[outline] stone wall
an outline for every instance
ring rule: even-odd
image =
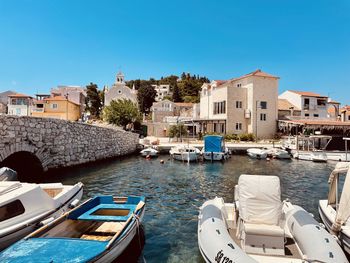
[[[33,154],[40,160],[44,171],[51,168],[58,168],[71,166],[108,158],[126,155],[135,152],[138,144],[138,134],[127,132],[117,128],[95,126],[83,123],[55,119],[20,116],[16,116],[0,115],[0,163],[13,154],[17,152],[29,152]]]

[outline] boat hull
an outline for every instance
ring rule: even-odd
[[[133,239],[138,233],[140,231],[140,225],[142,221],[144,215],[145,209],[143,209],[139,217],[139,222],[135,222],[125,235],[120,241],[115,244],[99,258],[91,261],[92,262],[105,263],[114,262],[122,253],[126,249]]]
[[[0,251],[6,248],[17,241],[21,239],[35,230],[40,227],[40,222],[47,218],[51,217],[56,218],[63,214],[65,212],[69,210],[70,205],[73,201],[77,199],[81,200],[83,193],[83,184],[79,189],[69,197],[67,201],[59,207],[52,211],[47,213],[41,217],[37,218],[32,221],[25,224],[15,229],[9,230],[8,232],[4,233],[0,236]]]
[[[247,152],[248,156],[254,159],[266,159],[267,157],[267,153],[268,155],[267,151],[264,151],[260,149],[248,149]]]
[[[319,203],[318,209],[320,217],[323,223],[328,231],[331,232],[331,228],[333,223],[335,219],[336,213],[334,209],[327,205],[327,200],[320,200]],[[341,230],[338,235],[338,238],[342,247],[346,253],[350,256],[350,235]]]
[[[171,154],[172,158],[175,160],[181,161],[190,162],[198,161],[198,156],[197,154],[193,152],[194,153],[183,152],[185,153],[175,153]]]
[[[220,161],[227,160],[229,157],[228,153],[220,152],[204,152],[203,155],[203,159],[209,161]]]

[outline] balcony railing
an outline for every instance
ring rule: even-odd
[[[44,108],[32,108],[32,110],[30,111],[34,112],[43,113],[44,112]]]

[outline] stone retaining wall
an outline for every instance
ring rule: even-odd
[[[16,116],[0,115],[0,163],[8,157],[16,152],[25,151],[32,153],[40,160],[44,170],[55,168],[66,167],[108,158],[126,155],[132,153],[136,150],[138,143],[138,134],[124,131],[117,128],[108,128],[81,123],[55,119],[20,116]]]

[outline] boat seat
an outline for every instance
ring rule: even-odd
[[[285,255],[284,244],[285,238],[284,231],[281,227],[276,225],[256,224],[247,223],[243,223],[242,236],[242,247],[246,253],[260,254],[265,255]]]

